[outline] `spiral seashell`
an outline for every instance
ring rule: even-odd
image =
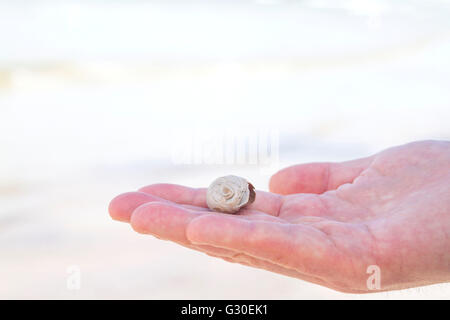
[[[243,178],[237,176],[230,175],[218,178],[212,182],[207,191],[206,200],[208,206],[211,210],[226,213],[230,213],[232,214],[238,212],[243,207],[253,202],[254,202],[256,196],[253,185]]]

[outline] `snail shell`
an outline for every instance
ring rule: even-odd
[[[232,214],[238,212],[243,207],[253,202],[254,202],[256,196],[253,185],[243,178],[237,176],[230,175],[218,178],[212,182],[207,191],[206,200],[208,206],[211,210],[226,213],[230,213]]]

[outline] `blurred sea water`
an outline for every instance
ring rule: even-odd
[[[111,222],[107,214],[108,201],[116,194],[156,182],[169,182],[201,187],[220,175],[232,173],[248,177],[258,189],[266,190],[270,175],[254,165],[177,164],[172,156],[181,138],[202,136],[200,143],[206,143],[208,137],[230,131],[245,134],[262,128],[277,131],[278,167],[310,161],[340,161],[368,155],[390,146],[420,139],[450,139],[450,6],[449,1],[426,1],[237,1],[227,2],[213,1],[0,1],[0,298],[239,298],[364,298],[339,293],[300,281],[220,261],[165,242],[133,233],[127,225]],[[370,297],[437,298],[449,296],[448,286],[444,285],[392,293],[375,294]],[[78,265],[83,279],[80,290],[68,290],[67,285],[67,267]]]

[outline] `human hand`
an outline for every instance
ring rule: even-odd
[[[206,189],[196,189],[170,184],[156,184],[145,187],[136,192],[125,193],[112,200],[109,209],[112,219],[131,223],[135,231],[171,241],[225,260],[267,270],[322,285],[343,292],[360,293],[369,292],[367,268],[375,264],[381,272],[381,291],[399,289],[450,281],[450,143],[443,141],[422,141],[391,148],[366,158],[340,163],[316,163],[293,166],[280,171],[270,179],[270,192],[257,191],[256,201],[235,215],[213,213],[207,208],[205,199]]]

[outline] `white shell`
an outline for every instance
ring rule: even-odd
[[[228,176],[221,177],[212,182],[207,191],[206,200],[208,207],[212,210],[227,213],[235,213],[248,204],[254,202],[255,197],[254,187],[245,179],[237,176],[230,175]]]

